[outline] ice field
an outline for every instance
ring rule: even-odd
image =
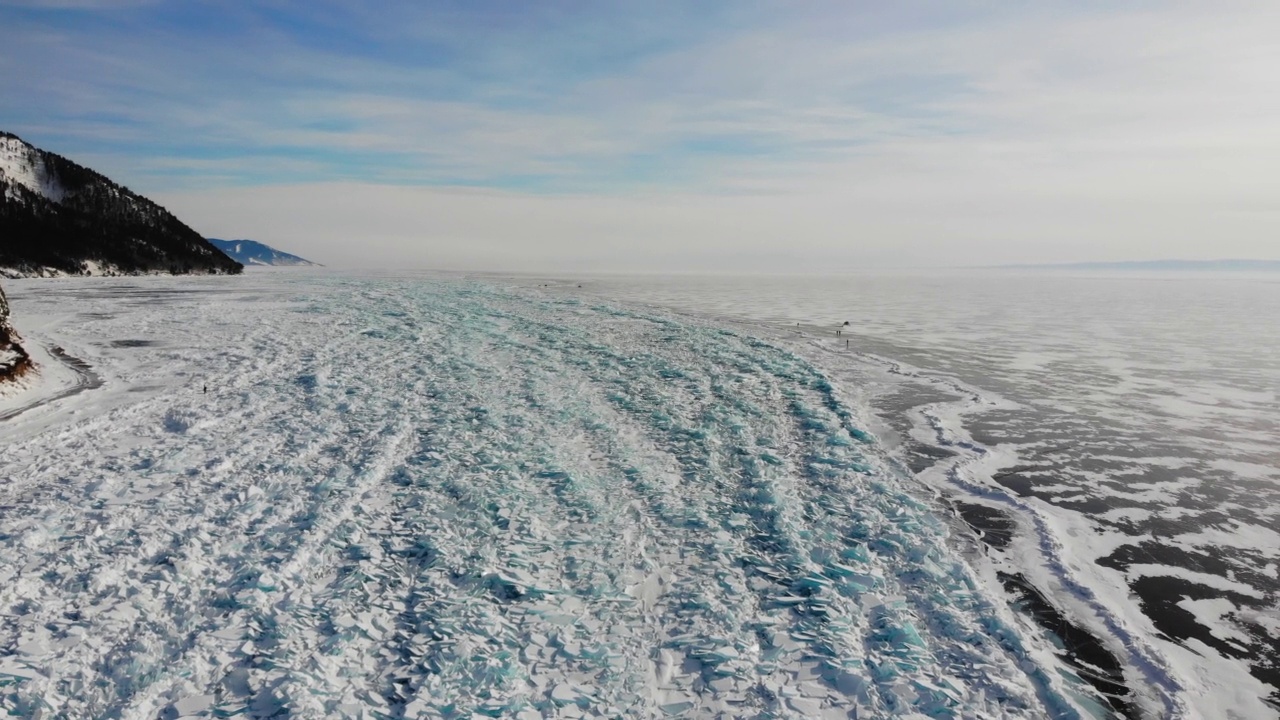
[[[668,307],[761,335],[813,362],[887,426],[878,436],[922,484],[936,489],[981,536],[984,560],[994,565],[1004,586],[1047,627],[1076,638],[1068,659],[1103,690],[1120,673],[1130,685],[1158,687],[1173,703],[1158,712],[1212,718],[1272,718],[1280,716],[1280,368],[1280,283],[1276,275],[1098,275],[972,271],[811,277],[601,277],[574,281],[571,291]],[[1051,609],[1028,596],[1028,584],[1052,603]]]
[[[1083,717],[1104,712],[1088,686],[1072,679],[1037,628],[1012,610],[984,570],[967,564],[928,497],[890,459],[845,391],[802,356],[742,332],[628,306],[483,282],[438,278],[361,279],[266,272],[241,278],[44,280],[8,283],[17,322],[45,370],[41,383],[0,401],[0,709],[19,717],[893,717]],[[1137,702],[1152,713],[1186,710],[1161,687],[1134,687]]]

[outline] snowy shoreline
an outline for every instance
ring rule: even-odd
[[[60,346],[51,345],[43,348],[43,354],[59,366],[55,369],[45,370],[46,365],[35,365],[31,373],[22,377],[2,379],[12,384],[8,392],[0,392],[0,421],[10,420],[21,414],[89,390],[97,389],[102,386],[102,380],[86,362],[68,354]],[[74,379],[68,387],[46,379],[51,375],[69,375]]]

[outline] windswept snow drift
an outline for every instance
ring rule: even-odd
[[[903,486],[830,382],[803,359],[750,337],[664,316],[464,282],[271,278],[97,281],[17,294],[42,341],[61,343],[92,364],[106,385],[0,425],[0,700],[0,708],[21,717],[45,711],[62,717],[297,716],[465,717],[488,716],[764,717],[1076,717],[1078,713],[1038,641],[1021,638],[1009,610],[987,593],[947,545],[945,526]],[[93,313],[70,314],[91,297]]]

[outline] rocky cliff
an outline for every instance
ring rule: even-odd
[[[33,366],[28,355],[18,342],[19,338],[10,323],[10,311],[7,299],[2,288],[0,288],[0,382],[6,381],[24,373]]]

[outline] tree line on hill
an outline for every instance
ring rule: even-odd
[[[242,266],[212,246],[200,235],[162,207],[95,172],[58,155],[34,148],[11,134],[0,132],[0,141],[8,144],[14,163],[28,162],[26,169],[36,168],[61,190],[59,198],[51,198],[19,182],[12,166],[8,175],[0,168],[0,267],[18,274],[42,274],[50,270],[73,274],[85,273],[93,262],[106,271],[126,274],[149,273],[240,273]]]

